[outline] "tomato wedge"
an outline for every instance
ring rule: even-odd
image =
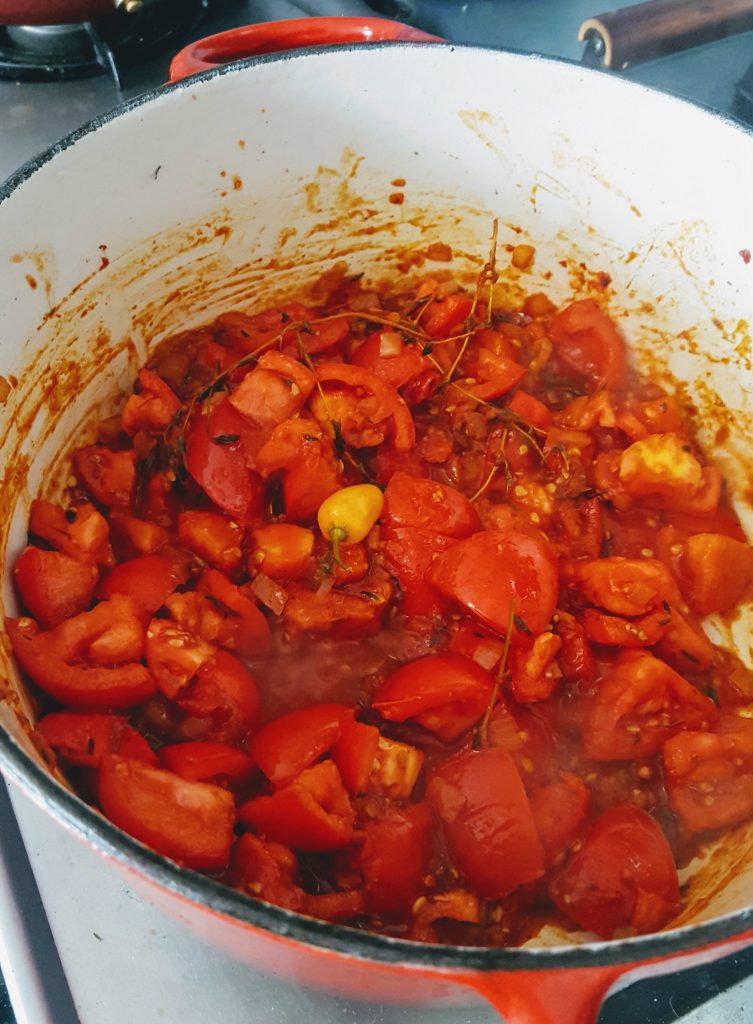
[[[120,564],[103,577],[97,589],[97,596],[107,600],[118,594],[128,596],[148,614],[152,614],[163,606],[168,596],[173,593],[179,584],[185,582],[188,576],[187,569],[175,559],[162,554],[145,554]]]
[[[222,788],[201,782],[189,782],[168,771],[150,767],[139,761],[108,755],[102,759],[99,771],[99,798],[103,812],[113,823],[158,852],[192,868],[218,871],[226,865],[233,839],[234,803],[232,795]]]
[[[14,579],[23,604],[43,628],[51,628],[88,608],[91,602],[98,577],[98,570],[92,563],[54,551],[44,550],[31,546],[24,549],[14,565]]]
[[[136,661],[142,654],[144,633],[140,610],[131,599],[118,595],[98,605],[91,611],[80,614],[41,634],[32,619],[6,619],[6,627],[16,658],[23,669],[39,687],[62,704],[78,710],[117,710],[132,707],[148,699],[156,691],[156,683],[148,669]]]
[[[390,808],[384,816],[367,824],[364,830],[364,839],[359,859],[359,865],[364,876],[368,897],[369,907],[373,913],[388,915],[397,914],[409,908],[423,889],[422,878],[426,872],[430,854],[434,819],[431,809],[425,802],[402,808]]]
[[[136,387],[139,389],[127,399],[121,418],[121,424],[124,431],[132,436],[138,431],[156,432],[166,430],[180,407],[180,401],[166,382],[151,370],[145,368],[139,371]]]
[[[237,658],[223,650],[218,650],[212,659],[203,663],[191,684],[181,691],[176,699],[176,705],[186,714],[199,720],[195,734],[197,739],[234,744],[244,741],[248,734],[257,724],[260,716],[261,700],[255,680],[244,664]]]
[[[352,838],[355,814],[336,767],[332,761],[325,761],[301,772],[296,779],[270,796],[260,796],[245,803],[239,808],[238,819],[268,838],[304,852],[325,852],[347,846]]]
[[[556,314],[550,322],[549,334],[558,356],[567,367],[584,376],[592,390],[614,387],[623,382],[627,367],[626,346],[612,322],[591,299],[583,299],[572,303]]]
[[[474,661],[457,654],[446,653],[424,657],[404,665],[387,677],[377,690],[372,700],[372,707],[388,720],[401,722],[413,719],[445,742],[453,742],[481,719],[492,697],[494,682],[490,674]]]
[[[513,640],[520,640],[531,634],[538,635],[546,629],[555,610],[559,583],[557,563],[551,546],[543,536],[526,533],[511,527],[504,530],[483,532],[459,541],[436,559],[428,577],[442,593],[473,613],[495,630],[506,635],[513,619]]]
[[[159,755],[163,765],[168,769],[181,777],[190,781],[214,782],[220,785],[220,780],[232,783],[241,783],[247,781],[254,771],[254,760],[243,751],[226,744],[203,741],[188,741],[179,744],[164,746],[160,749]]]
[[[385,491],[381,521],[386,526],[394,528],[420,528],[458,539],[466,537],[482,529],[478,513],[472,503],[455,488],[424,478],[417,477],[398,471],[393,474]]]
[[[317,704],[287,713],[276,719],[257,732],[250,742],[250,750],[258,765],[272,783],[278,786],[288,783],[334,746],[340,738],[344,725],[353,719],[355,709],[341,704]]]
[[[550,883],[549,894],[561,911],[582,928],[609,940],[618,929],[628,928],[639,934],[656,930],[666,925],[679,908],[679,886],[676,868],[670,847],[658,824],[645,812],[631,804],[612,806],[586,830],[580,849],[574,853]]]
[[[109,714],[83,714],[67,712],[55,712],[45,715],[37,724],[37,730],[53,748],[57,754],[70,764],[85,767],[97,767],[104,755],[117,754],[158,766],[157,756],[138,732],[129,726],[125,718]]]
[[[571,842],[575,840],[587,822],[590,800],[590,793],[584,782],[577,776],[571,773],[564,773],[559,780],[532,792],[530,797],[531,809],[538,834],[544,850],[547,869],[559,860]]]
[[[460,871],[485,899],[501,899],[520,886],[538,879],[544,872],[544,855],[534,822],[532,811],[517,769],[509,753],[500,749],[483,749],[461,754],[442,763],[434,773],[427,789],[427,797],[440,818],[451,853]]]
[[[598,686],[594,695],[584,699],[585,713],[583,736],[585,756],[596,760],[632,760],[653,754],[673,735],[680,730],[710,728],[719,717],[716,705],[665,663],[643,651],[624,651],[617,659],[612,670]]]

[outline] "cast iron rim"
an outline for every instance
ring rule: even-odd
[[[243,924],[316,948],[334,951],[348,958],[451,972],[544,970],[629,964],[689,951],[735,937],[753,928],[753,905],[710,921],[637,938],[538,949],[498,948],[432,945],[393,938],[304,916],[248,897],[206,876],[180,866],[139,843],[54,779],[4,729],[0,729],[0,764],[36,803],[99,851],[175,895]],[[220,76],[243,73],[261,64],[301,60],[325,54],[358,51],[364,55],[395,47],[415,54],[416,48],[501,54],[506,58],[574,67],[585,76],[612,76],[609,72],[589,68],[561,58],[463,44],[382,42],[320,46],[239,60],[140,95],[113,110],[97,116],[22,166],[0,186],[0,205],[46,163],[94,131],[170,93],[193,89]],[[752,129],[727,114],[663,92],[665,99],[683,106],[704,109],[710,116],[750,136]],[[620,85],[630,92],[655,93],[648,86],[623,80]]]

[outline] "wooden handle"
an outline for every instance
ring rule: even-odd
[[[605,67],[620,69],[698,45],[753,29],[753,0],[652,0],[645,3],[592,17],[583,22],[578,33],[579,40],[588,42],[591,55],[597,57]]]

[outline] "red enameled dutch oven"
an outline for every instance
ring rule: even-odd
[[[174,59],[171,84],[91,123],[22,169],[0,191],[0,373],[11,389],[0,411],[0,498],[4,565],[9,565],[24,542],[29,496],[58,494],[68,476],[60,450],[115,404],[154,341],[234,308],[254,309],[304,286],[337,260],[376,278],[394,273],[406,254],[437,240],[452,246],[457,278],[471,281],[483,262],[493,217],[500,220],[500,243],[531,241],[537,258],[524,283],[527,293],[543,289],[557,302],[588,290],[589,274],[605,270],[612,278],[613,310],[641,365],[656,377],[678,380],[697,407],[705,446],[727,475],[744,520],[753,373],[751,357],[753,194],[749,184],[753,138],[726,119],[636,85],[555,60],[426,41],[419,32],[379,20],[325,19],[253,26],[196,43]],[[671,972],[734,952],[753,940],[753,829],[744,826],[683,872],[685,910],[660,934],[603,943],[550,926],[521,949],[487,949],[421,945],[313,920],[248,898],[156,855],[107,822],[48,772],[31,737],[33,711],[7,654],[3,652],[0,756],[7,775],[167,912],[230,953],[295,981],[381,1002],[468,1003],[474,993],[490,1001],[510,1024],[590,1024],[610,987],[649,972]],[[748,657],[746,612],[721,640]],[[15,610],[6,572],[4,611]],[[389,201],[401,179],[402,205]]]

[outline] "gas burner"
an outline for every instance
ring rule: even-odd
[[[209,0],[154,0],[135,9],[124,3],[112,14],[93,22],[58,25],[17,25],[0,27],[0,78],[21,81],[66,80],[107,73],[119,87],[119,71],[144,61],[164,48],[169,41],[190,31],[198,24],[209,6]]]

